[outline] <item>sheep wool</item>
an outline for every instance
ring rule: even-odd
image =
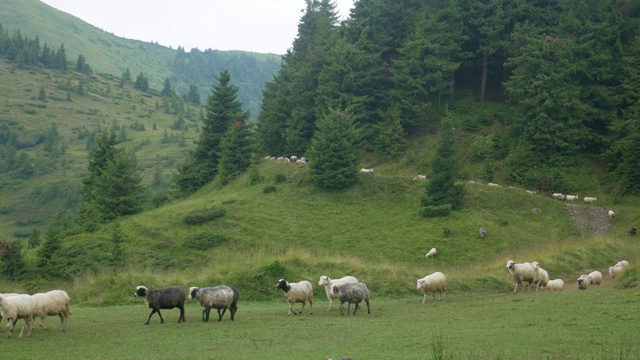
[[[547,271],[540,267],[538,262],[534,262],[531,264],[534,270],[534,278],[533,282],[535,286],[535,290],[538,291],[538,288],[543,289],[546,287],[549,281],[549,276]]]
[[[577,281],[578,289],[583,290],[584,290],[588,289],[591,283],[591,282],[588,276],[584,274],[577,279]]]
[[[527,282],[530,287],[534,280],[534,270],[531,264],[527,262],[523,263],[516,263],[512,260],[509,260],[506,265],[506,269],[511,273],[515,281],[514,293],[516,292],[519,284],[523,282]]]
[[[294,316],[295,315],[301,314],[305,306],[307,301],[309,301],[310,314],[313,313],[312,307],[313,303],[313,289],[311,283],[308,281],[301,281],[297,283],[289,283],[284,279],[280,279],[275,289],[282,289],[289,306],[288,311],[289,317],[293,311]],[[294,311],[292,306],[296,303],[302,303],[302,306],[299,312]]]
[[[602,280],[603,277],[601,272],[599,271],[593,271],[587,275],[589,279],[590,285],[591,286],[597,285],[599,286],[601,284]]]
[[[564,285],[564,281],[561,279],[555,279],[549,281],[545,289],[545,290],[554,291],[558,291],[563,289]]]
[[[446,277],[443,273],[439,272],[434,273],[423,278],[417,280],[417,289],[422,290],[423,294],[423,305],[426,301],[427,293],[433,293],[433,298],[435,301],[435,293],[438,292],[439,294],[439,299],[442,300],[443,296],[446,291]]]
[[[19,294],[21,295],[9,296],[0,296],[0,313],[2,317],[7,319],[6,332],[6,338],[10,338],[11,334],[18,319],[25,319],[25,323],[18,337],[21,338],[25,327],[26,326],[28,330],[28,336],[32,336],[33,324],[33,316],[34,302],[32,296],[27,294]]]
[[[61,321],[61,325],[60,330],[63,331],[66,329],[66,325],[71,312],[69,305],[70,301],[69,295],[64,290],[53,290],[46,293],[37,293],[32,295],[34,302],[34,317],[36,316],[40,318],[40,326],[44,329],[48,329],[44,323],[44,319],[48,316],[52,316],[56,315],[60,317]]]
[[[197,299],[204,308],[202,312],[202,318],[203,322],[208,322],[211,308],[217,309],[219,317],[217,322],[220,322],[227,309],[229,309],[231,321],[234,321],[234,317],[237,310],[238,292],[234,286],[221,285],[214,287],[204,287],[206,288],[192,287],[189,290],[189,299]]]
[[[180,309],[180,315],[178,323],[185,322],[184,310],[185,296],[184,290],[177,286],[171,287],[166,289],[154,290],[149,291],[145,286],[137,286],[133,297],[143,297],[146,303],[152,310],[145,325],[149,325],[149,322],[153,314],[157,312],[160,318],[162,324],[164,321],[160,311],[162,309],[172,309],[176,307]]]
[[[364,300],[367,305],[368,314],[370,314],[370,296],[366,284],[360,282],[356,283],[350,283],[337,286],[333,286],[332,290],[336,295],[340,301],[340,306],[341,314],[344,315],[343,310],[343,303],[348,302],[347,311],[347,316],[349,316],[351,304],[355,304],[353,315],[355,316],[356,312],[359,308],[359,304]]]
[[[332,290],[332,286],[336,285],[340,285],[348,283],[357,283],[358,281],[356,277],[350,276],[345,276],[341,278],[337,279],[332,279],[324,275],[320,277],[318,285],[325,287],[326,294],[329,301],[329,305],[327,311],[331,310],[332,306],[333,299],[335,298],[335,294],[333,294]]]
[[[433,258],[437,255],[437,251],[436,248],[431,248],[433,249],[430,249],[428,253],[424,256],[428,258]]]

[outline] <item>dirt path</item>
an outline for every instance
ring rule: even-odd
[[[599,207],[584,205],[569,205],[570,213],[576,225],[582,232],[590,234],[592,236],[606,236],[608,233],[611,226],[611,222],[607,214],[607,210]]]

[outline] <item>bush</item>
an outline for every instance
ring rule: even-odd
[[[195,234],[187,237],[183,245],[185,247],[197,250],[206,250],[220,245],[229,241],[229,238],[223,235],[219,234],[214,234],[203,232],[204,233]]]
[[[276,186],[274,185],[268,185],[263,188],[263,193],[268,194],[266,193],[271,193],[276,191]]]
[[[286,176],[283,174],[276,174],[274,177],[274,181],[276,184],[280,183],[284,183],[286,180]]]
[[[30,235],[30,231],[28,230],[16,230],[14,233],[14,237],[19,238],[28,238]]]
[[[421,216],[430,218],[437,217],[446,217],[450,215],[452,208],[451,204],[444,204],[446,205],[434,206],[424,206],[420,208],[419,213]]]
[[[201,225],[208,222],[216,219],[225,215],[226,211],[224,207],[213,206],[211,207],[199,210],[194,210],[186,214],[183,219],[183,222],[188,225]]]

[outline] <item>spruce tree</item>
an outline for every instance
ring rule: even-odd
[[[232,179],[246,170],[250,167],[251,152],[251,133],[247,126],[242,118],[238,118],[235,122],[233,126],[229,126],[228,130],[224,135],[220,145],[220,157],[217,180],[222,185],[226,184]]]
[[[451,210],[459,210],[463,208],[463,203],[465,191],[463,186],[455,183],[459,176],[459,164],[456,155],[452,126],[448,119],[445,119],[442,127],[439,145],[435,156],[432,161],[431,176],[425,187],[425,194],[421,200],[420,214],[425,217],[433,217],[448,216]]]
[[[311,180],[319,187],[327,189],[345,189],[358,182],[358,168],[362,160],[363,155],[360,149],[361,134],[356,127],[352,117],[346,112],[332,110],[319,121],[317,130],[311,142],[308,167]]]

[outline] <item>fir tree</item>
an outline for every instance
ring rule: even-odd
[[[164,82],[162,91],[161,92],[161,96],[171,98],[175,97],[175,91],[171,82],[169,78],[167,77]]]
[[[2,272],[4,279],[14,281],[22,279],[26,272],[26,263],[22,253],[22,244],[16,241],[10,244],[10,251],[4,255],[1,259],[2,268]]]
[[[217,181],[221,184],[226,184],[232,179],[249,168],[251,155],[251,132],[248,126],[242,118],[238,118],[233,125],[229,127],[222,140],[220,146],[220,156]]]

